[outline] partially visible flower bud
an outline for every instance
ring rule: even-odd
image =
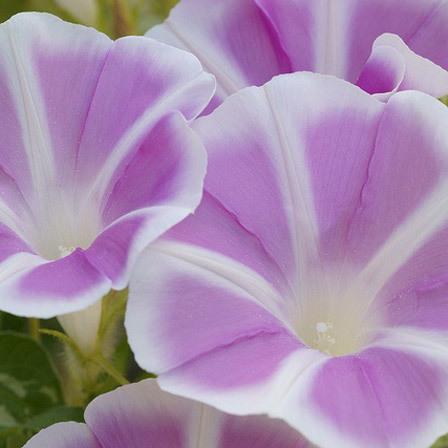
[[[92,26],[96,25],[98,14],[98,9],[97,0],[56,0],[56,3],[70,14],[81,23]]]
[[[78,346],[82,353],[87,355],[92,353],[95,348],[101,319],[102,301],[98,301],[87,308],[80,311],[58,316],[58,320],[65,332]]]

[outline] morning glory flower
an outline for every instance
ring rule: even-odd
[[[18,14],[0,26],[0,136],[0,309],[18,315],[38,317],[49,317],[82,309],[94,303],[112,288],[121,289],[127,285],[130,270],[137,256],[144,247],[194,210],[200,201],[206,156],[202,145],[186,123],[200,113],[213,94],[214,82],[211,75],[205,74],[196,58],[190,54],[143,37],[129,37],[113,41],[93,29],[66,23],[53,16],[35,13]]]
[[[172,11],[165,23],[148,30],[148,36],[190,51],[200,59],[205,69],[214,74],[218,82],[217,93],[209,111],[229,95],[247,86],[264,84],[275,75],[295,71],[310,71],[337,76],[359,85],[370,93],[377,94],[384,100],[397,90],[418,89],[437,97],[448,94],[448,75],[445,71],[448,67],[447,40],[448,2],[444,0],[281,0],[215,0],[211,9],[208,0],[182,0]]]
[[[420,92],[398,92],[386,104],[339,78],[308,73],[279,75],[263,87],[246,88],[229,98],[211,114],[197,120],[194,127],[207,148],[209,160],[204,197],[196,213],[171,230],[142,256],[131,279],[126,324],[129,340],[140,366],[158,375],[162,389],[217,407],[223,411],[240,415],[264,413],[283,419],[320,447],[426,447],[448,429],[448,109],[440,101]]]
[[[42,431],[27,443],[24,448],[56,447],[61,448],[189,448],[271,448],[275,447],[288,448],[312,448],[310,444],[284,422],[263,416],[238,417],[223,413],[211,407],[161,391],[155,380],[146,380],[139,383],[125,386],[96,398],[87,408],[85,414],[86,425],[72,422],[56,424]]]

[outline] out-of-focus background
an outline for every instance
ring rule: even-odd
[[[53,13],[66,20],[92,26],[104,32],[113,38],[131,34],[144,34],[150,27],[164,19],[168,14],[170,10],[178,0],[0,0],[0,21],[3,22],[16,13],[24,11],[41,11]]]

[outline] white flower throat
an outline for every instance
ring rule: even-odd
[[[333,330],[333,324],[330,322],[318,322],[316,325],[316,337],[313,342],[316,348],[323,352],[330,354],[333,347],[336,343],[336,339]]]
[[[378,314],[369,310],[369,301],[368,288],[356,283],[352,277],[343,275],[336,279],[331,275],[314,284],[296,305],[296,312],[293,326],[297,335],[301,341],[310,347],[332,356],[340,356],[358,352],[367,344],[372,331],[379,323]]]
[[[58,248],[60,255],[61,258],[69,255],[76,250],[76,247],[72,246],[68,247],[60,245],[59,244]]]
[[[30,235],[27,239],[29,243],[34,249],[36,253],[49,260],[56,260],[67,256],[74,252],[77,248],[86,249],[89,247],[100,231],[99,218],[98,209],[93,207],[83,207],[83,209],[74,205],[74,201],[64,196],[61,192],[57,192],[52,196],[51,207],[42,200],[34,212],[33,229]]]

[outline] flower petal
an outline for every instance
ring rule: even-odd
[[[388,280],[371,307],[382,316],[387,326],[403,326],[448,331],[448,259],[447,255],[448,247],[448,222],[443,227],[432,235],[418,248],[412,254]]]
[[[150,243],[171,227],[193,212],[199,203],[202,193],[202,186],[206,168],[206,156],[201,143],[185,122],[180,114],[169,114],[158,123],[132,160],[128,164],[123,174],[116,183],[108,198],[103,214],[103,218],[106,228],[86,251],[87,256],[92,264],[112,280],[114,289],[122,289],[127,285],[130,271],[139,253]]]
[[[301,345],[274,316],[282,317],[282,311],[274,292],[267,282],[242,265],[224,257],[219,258],[214,253],[185,245],[165,242],[155,244],[142,255],[133,274],[126,316],[126,326],[129,340],[137,360],[142,367],[149,371],[160,373],[190,361],[219,347],[228,346],[241,340],[263,339],[278,340],[277,351],[265,347],[271,354],[273,368],[284,357]],[[260,367],[259,375],[264,375],[268,367],[265,361]],[[265,308],[273,307],[271,315]],[[157,339],[158,344],[147,344]],[[200,316],[195,315],[200,309]]]
[[[87,424],[104,447],[129,447],[151,446],[151,448],[184,448],[202,446],[209,448],[270,448],[277,446],[284,448],[303,448],[312,446],[301,435],[281,421],[263,416],[240,417],[223,413],[215,409],[197,402],[179,397],[162,391],[155,380],[146,380],[138,383],[122,387],[110,393],[100,396],[89,405],[85,414]]]
[[[443,67],[448,69],[448,58],[444,57],[443,42],[447,32],[436,28],[432,20],[433,15],[440,14],[446,21],[448,10],[437,0],[430,0],[423,2],[416,0],[410,0],[405,3],[399,0],[384,2],[380,0],[375,0],[367,2],[350,2],[350,17],[348,25],[349,38],[344,50],[347,63],[348,79],[355,82],[369,56],[374,40],[384,33],[391,33],[399,35],[409,47],[418,54],[432,60]],[[423,39],[423,46],[420,38],[415,38],[420,35],[427,35]],[[446,63],[441,63],[443,58]]]
[[[324,357],[321,353],[306,349],[280,318],[286,318],[268,285],[253,272],[233,261],[201,249],[195,249],[178,243],[158,242],[147,249],[139,261],[130,285],[130,291],[125,323],[129,341],[138,362],[144,369],[160,374],[159,379],[163,388],[174,393],[199,400],[233,414],[261,413],[277,402],[279,397],[302,369]]]
[[[90,430],[87,425],[73,422],[65,422],[53,425],[41,431],[26,443],[23,448],[41,448],[45,447],[64,448],[102,448]]]
[[[20,238],[14,232],[4,225],[0,224],[0,263],[2,263],[10,257],[19,253],[31,253],[32,251],[24,241]],[[0,277],[2,277],[2,264],[0,264]]]
[[[306,440],[295,430],[289,427],[282,421],[262,416],[249,416],[243,417],[226,414],[222,421],[221,438],[217,448],[269,448],[273,447],[290,448],[312,448],[311,443]]]
[[[49,261],[32,254],[20,253],[7,259],[1,266],[3,270],[0,285],[0,308],[5,311],[22,316],[49,318],[59,314],[77,311],[90,305],[107,293],[111,287],[110,280],[92,266],[81,249],[78,249],[71,254],[56,261]]]
[[[270,80],[274,75],[296,71],[310,71],[337,76],[356,84],[371,53],[374,40],[385,33],[397,34],[411,50],[446,69],[448,64],[445,48],[448,33],[443,25],[448,18],[448,5],[438,0],[417,0],[365,1],[342,0],[336,4],[325,0],[253,0],[217,2],[212,15],[202,0],[183,0],[173,10],[169,18],[161,25],[150,30],[147,35],[181,48],[187,49],[200,58],[206,69],[218,78],[218,93],[208,110],[214,110],[223,98],[245,86],[260,85]],[[447,93],[445,81],[436,88],[429,83],[416,82],[415,61],[418,61],[418,72],[428,78],[438,72],[442,79],[442,73],[413,55],[408,61],[410,70],[407,77],[413,87],[418,87],[431,94]],[[401,58],[399,54],[389,51],[388,55],[380,54],[395,68],[400,68]],[[373,67],[373,61],[370,61],[369,72]],[[371,81],[367,86],[374,87]],[[397,57],[398,61],[390,59]]]
[[[281,43],[290,60],[294,71],[311,71],[344,77],[345,71],[343,54],[345,42],[345,20],[349,13],[349,1],[343,0],[334,8],[331,2],[302,0],[255,0],[254,2],[262,9],[275,28]]]
[[[417,92],[402,92],[393,96],[386,106],[379,128],[375,148],[369,163],[368,173],[356,211],[353,216],[347,239],[347,253],[353,261],[362,267],[361,278],[371,289],[373,297],[384,287],[391,277],[440,231],[447,225],[448,217],[447,209],[448,173],[447,169],[448,155],[448,135],[446,125],[448,118],[448,111],[444,105],[428,96]],[[431,269],[430,265],[422,266],[419,273],[423,274],[426,268]],[[410,286],[402,283],[403,287]]]
[[[357,83],[360,87],[382,99],[386,100],[394,93],[401,90],[418,90],[429,94],[437,98],[441,97],[448,93],[448,72],[435,64],[411,51],[407,45],[397,35],[385,34],[377,38],[374,43],[372,53],[363,70]]]
[[[77,171],[82,182],[93,181],[85,195],[84,202],[95,198],[100,201],[107,196],[128,164],[142,147],[151,131],[164,116],[175,111],[180,111],[188,121],[195,118],[208,103],[214,90],[214,81],[212,76],[205,73],[197,59],[187,53],[143,37],[128,37],[117,40],[106,61],[90,107],[78,155]]]
[[[273,32],[272,27],[252,0],[215,0],[211,12],[207,0],[184,0],[172,10],[168,19],[161,25],[151,28],[146,35],[191,52],[199,58],[205,69],[216,76],[218,86],[214,106],[218,105],[225,97],[248,85],[261,85],[277,74],[291,71],[289,63]]]
[[[171,78],[147,79],[148,86],[155,89],[147,92],[155,96],[150,108],[146,110],[138,110],[146,104],[136,104],[137,110],[132,112],[143,114],[129,132],[139,132],[138,140],[132,141],[137,153],[126,157],[121,163],[126,162],[120,177],[115,172],[110,180],[112,186],[96,182],[91,193],[98,187],[107,199],[103,216],[106,225],[112,223],[97,239],[87,252],[89,258],[95,266],[112,279],[114,287],[120,289],[126,287],[130,269],[139,252],[149,243],[193,211],[199,203],[205,171],[205,156],[200,142],[187,126],[184,118],[178,113],[170,113],[170,108],[179,107],[188,118],[193,118],[201,109],[209,97],[211,79],[202,73],[196,60],[188,60],[187,55],[181,52],[178,63],[185,58],[185,63],[190,63],[196,72],[188,84],[184,78],[188,72],[176,73],[174,56],[166,61],[154,60],[152,64],[171,64],[173,72]],[[156,57],[159,52],[166,58],[165,46],[153,43],[157,51],[150,57]],[[147,51],[144,40],[139,42],[142,48],[142,57]],[[141,66],[142,76],[147,74],[146,67]],[[100,110],[108,105],[100,103]],[[115,159],[113,152],[108,161]],[[108,82],[116,82],[115,78],[111,78]],[[148,172],[154,172],[152,176],[148,178]],[[109,189],[111,193],[107,194],[104,188]],[[156,83],[162,84],[157,88]]]
[[[278,266],[272,258],[266,251],[257,236],[251,233],[238,221],[238,217],[231,213],[214,197],[205,190],[201,203],[192,215],[168,231],[163,238],[169,241],[183,243],[182,247],[190,246],[203,248],[218,253],[235,260],[235,261],[252,269],[286,296],[289,292],[287,288],[287,283]]]
[[[191,211],[180,207],[160,206],[155,206],[127,214],[105,229],[85,252],[85,256],[93,266],[110,280],[114,289],[119,290],[125,288],[129,279],[130,272],[137,258],[146,246],[166,231],[173,225],[181,220]]]
[[[417,350],[407,335],[403,335],[394,342],[381,347],[381,342],[359,354],[335,358],[314,366],[299,378],[282,407],[272,414],[283,418],[319,446],[369,447],[388,446],[401,446],[426,447],[447,431],[446,414],[447,410],[446,401],[448,390],[446,383],[448,360],[446,349],[439,355],[428,343]]]
[[[106,36],[90,28],[70,24],[48,14],[24,13],[14,17],[0,27],[0,44],[4,56],[0,63],[0,88],[5,115],[9,117],[5,127],[5,148],[0,160],[3,170],[19,182],[22,192],[32,197],[44,188],[62,184],[64,188],[74,188],[73,182],[95,181],[96,187],[106,189],[121,162],[139,149],[139,145],[157,121],[168,112],[180,110],[188,120],[194,118],[207,104],[213,92],[214,84],[212,77],[204,73],[197,59],[187,53],[142,37],[129,37],[113,42]]]
[[[24,13],[15,16],[0,26],[0,88],[2,100],[2,115],[9,118],[2,121],[2,141],[0,159],[2,167],[18,184],[25,197],[34,199],[57,181],[72,177],[76,153],[93,92],[112,41],[104,35],[92,29],[70,24],[48,14]]]
[[[410,49],[419,55],[432,61],[443,68],[448,69],[448,57],[446,53],[444,44],[448,37],[448,31],[444,25],[448,17],[448,5],[445,1],[431,0],[423,2],[416,0],[409,0],[405,3],[399,0],[384,2],[380,0],[375,0],[367,2],[353,2],[354,10],[351,23],[351,30],[354,36],[350,49],[350,53],[368,56],[373,42],[377,37],[384,33],[391,33],[399,35]]]
[[[355,87],[336,78],[300,73],[276,78],[262,88],[246,89],[230,98],[212,114],[195,121],[195,129],[201,137],[208,152],[209,160],[205,188],[215,198],[234,216],[242,226],[257,237],[266,251],[277,263],[293,288],[300,278],[306,278],[304,273],[297,275],[298,268],[303,270],[316,261],[319,244],[327,244],[321,249],[322,254],[328,253],[329,246],[339,244],[349,223],[350,213],[360,193],[376,136],[376,129],[384,106]]]
[[[404,57],[397,49],[389,45],[377,45],[378,39],[375,42],[372,52],[361,73],[357,83],[362,89],[370,93],[375,94],[377,98],[386,100],[394,93],[398,91],[404,79],[406,72],[406,65]]]
[[[109,225],[119,218],[135,210],[152,207],[167,206],[183,208],[192,212],[197,206],[200,200],[202,187],[206,169],[206,154],[201,142],[194,132],[189,128],[181,113],[172,113],[161,119],[150,133],[135,156],[128,163],[123,173],[116,183],[107,199],[103,214],[103,221],[105,225]]]
[[[29,205],[23,196],[18,184],[16,180],[15,180],[0,167],[0,220],[2,224],[2,229],[8,227],[7,232],[15,233],[17,237],[21,237],[22,239],[28,234],[33,231],[32,218],[32,213]]]
[[[436,0],[421,1],[417,0],[410,0],[405,3],[399,0],[385,2],[378,0],[363,2],[344,0],[335,5],[333,2],[301,0],[256,0],[257,4],[265,11],[280,37],[281,42],[293,65],[294,71],[303,70],[336,75],[355,84],[371,51],[372,45],[376,38],[384,33],[393,33],[398,35],[416,52],[447,68],[447,59],[444,55],[443,37],[447,33],[439,27],[442,22],[436,23],[435,17],[447,17],[448,11],[445,5]]]
[[[315,364],[320,362],[326,356],[316,350],[295,346],[290,338],[279,334],[275,335],[262,335],[249,339],[247,338],[224,347],[219,347],[176,368],[160,375],[158,379],[162,389],[175,394],[200,401],[226,412],[237,415],[270,414],[277,417],[273,412],[290,392],[290,388],[301,374]]]
[[[155,380],[146,380],[140,383],[124,386],[114,391],[100,396],[90,403],[85,412],[85,420],[90,428],[104,448],[115,447],[144,447],[159,448],[172,447],[187,448],[190,422],[200,410],[200,405],[172,395],[161,392]]]

